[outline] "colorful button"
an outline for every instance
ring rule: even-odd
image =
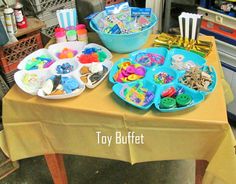
[[[176,90],[174,87],[171,87],[162,92],[162,97],[172,97],[174,94],[175,96]]]
[[[168,97],[164,97],[166,98],[162,98],[160,102],[160,108],[167,109],[173,108],[176,107],[176,100],[174,98]]]
[[[176,101],[177,105],[182,107],[185,106],[189,105],[192,101],[192,97],[189,95],[185,94],[181,94],[176,97]]]
[[[138,64],[131,64],[133,63],[126,61],[128,62],[125,62],[118,64],[118,70],[113,77],[113,79],[117,82],[124,82],[122,83],[134,81],[140,79],[144,77],[146,73],[146,69],[142,66]]]

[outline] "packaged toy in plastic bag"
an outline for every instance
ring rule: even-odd
[[[127,34],[132,33],[139,32],[146,28],[150,25],[150,17],[152,12],[150,8],[143,8],[129,7],[129,6],[128,2],[123,2],[125,3],[122,3],[106,7],[105,6],[105,11],[100,13],[93,18],[92,17],[92,22],[98,30],[110,34]]]

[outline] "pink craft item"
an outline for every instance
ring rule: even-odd
[[[133,74],[135,71],[135,67],[132,65],[131,65],[127,67],[126,72],[130,74]]]
[[[124,77],[128,77],[130,74],[125,70],[123,68],[121,72]]]
[[[53,59],[52,61],[45,63],[43,67],[46,68],[50,67],[54,62]]]
[[[118,82],[122,82],[122,78],[124,78],[123,74],[120,72],[118,75],[117,80]]]
[[[146,72],[145,68],[141,67],[139,67],[135,69],[135,74],[142,76],[145,76]]]
[[[77,55],[78,52],[75,50],[72,51],[74,56]]]

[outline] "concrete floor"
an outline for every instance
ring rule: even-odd
[[[123,162],[119,161],[115,161],[106,159],[101,159],[77,156],[65,155],[64,157],[67,173],[69,184],[140,184],[193,184],[194,180],[195,162],[190,160],[188,161],[166,161],[145,163],[137,164],[132,166],[128,163]],[[42,156],[23,160],[20,161],[20,168],[15,172],[1,181],[0,182],[2,184],[53,184],[52,180],[44,158]]]
[[[105,159],[92,158],[88,157],[65,155],[64,158],[66,168],[69,182],[69,184],[194,184],[195,178],[195,160],[168,161],[164,161],[144,163],[136,164],[132,166],[128,163],[117,161]],[[20,161],[20,168],[9,176],[0,181],[0,184],[53,184],[50,174],[43,156],[34,158],[26,159]],[[233,128],[234,133],[236,136],[236,128]]]

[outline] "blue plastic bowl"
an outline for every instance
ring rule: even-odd
[[[93,18],[90,22],[90,26],[99,36],[104,45],[110,50],[114,52],[121,53],[127,53],[135,51],[142,47],[146,42],[152,30],[152,27],[157,23],[157,19],[156,15],[152,14],[151,19],[151,23],[148,28],[147,28],[140,32],[127,34],[110,34],[99,31],[96,27],[93,22],[95,22],[99,19],[104,16],[105,11],[103,11]]]

